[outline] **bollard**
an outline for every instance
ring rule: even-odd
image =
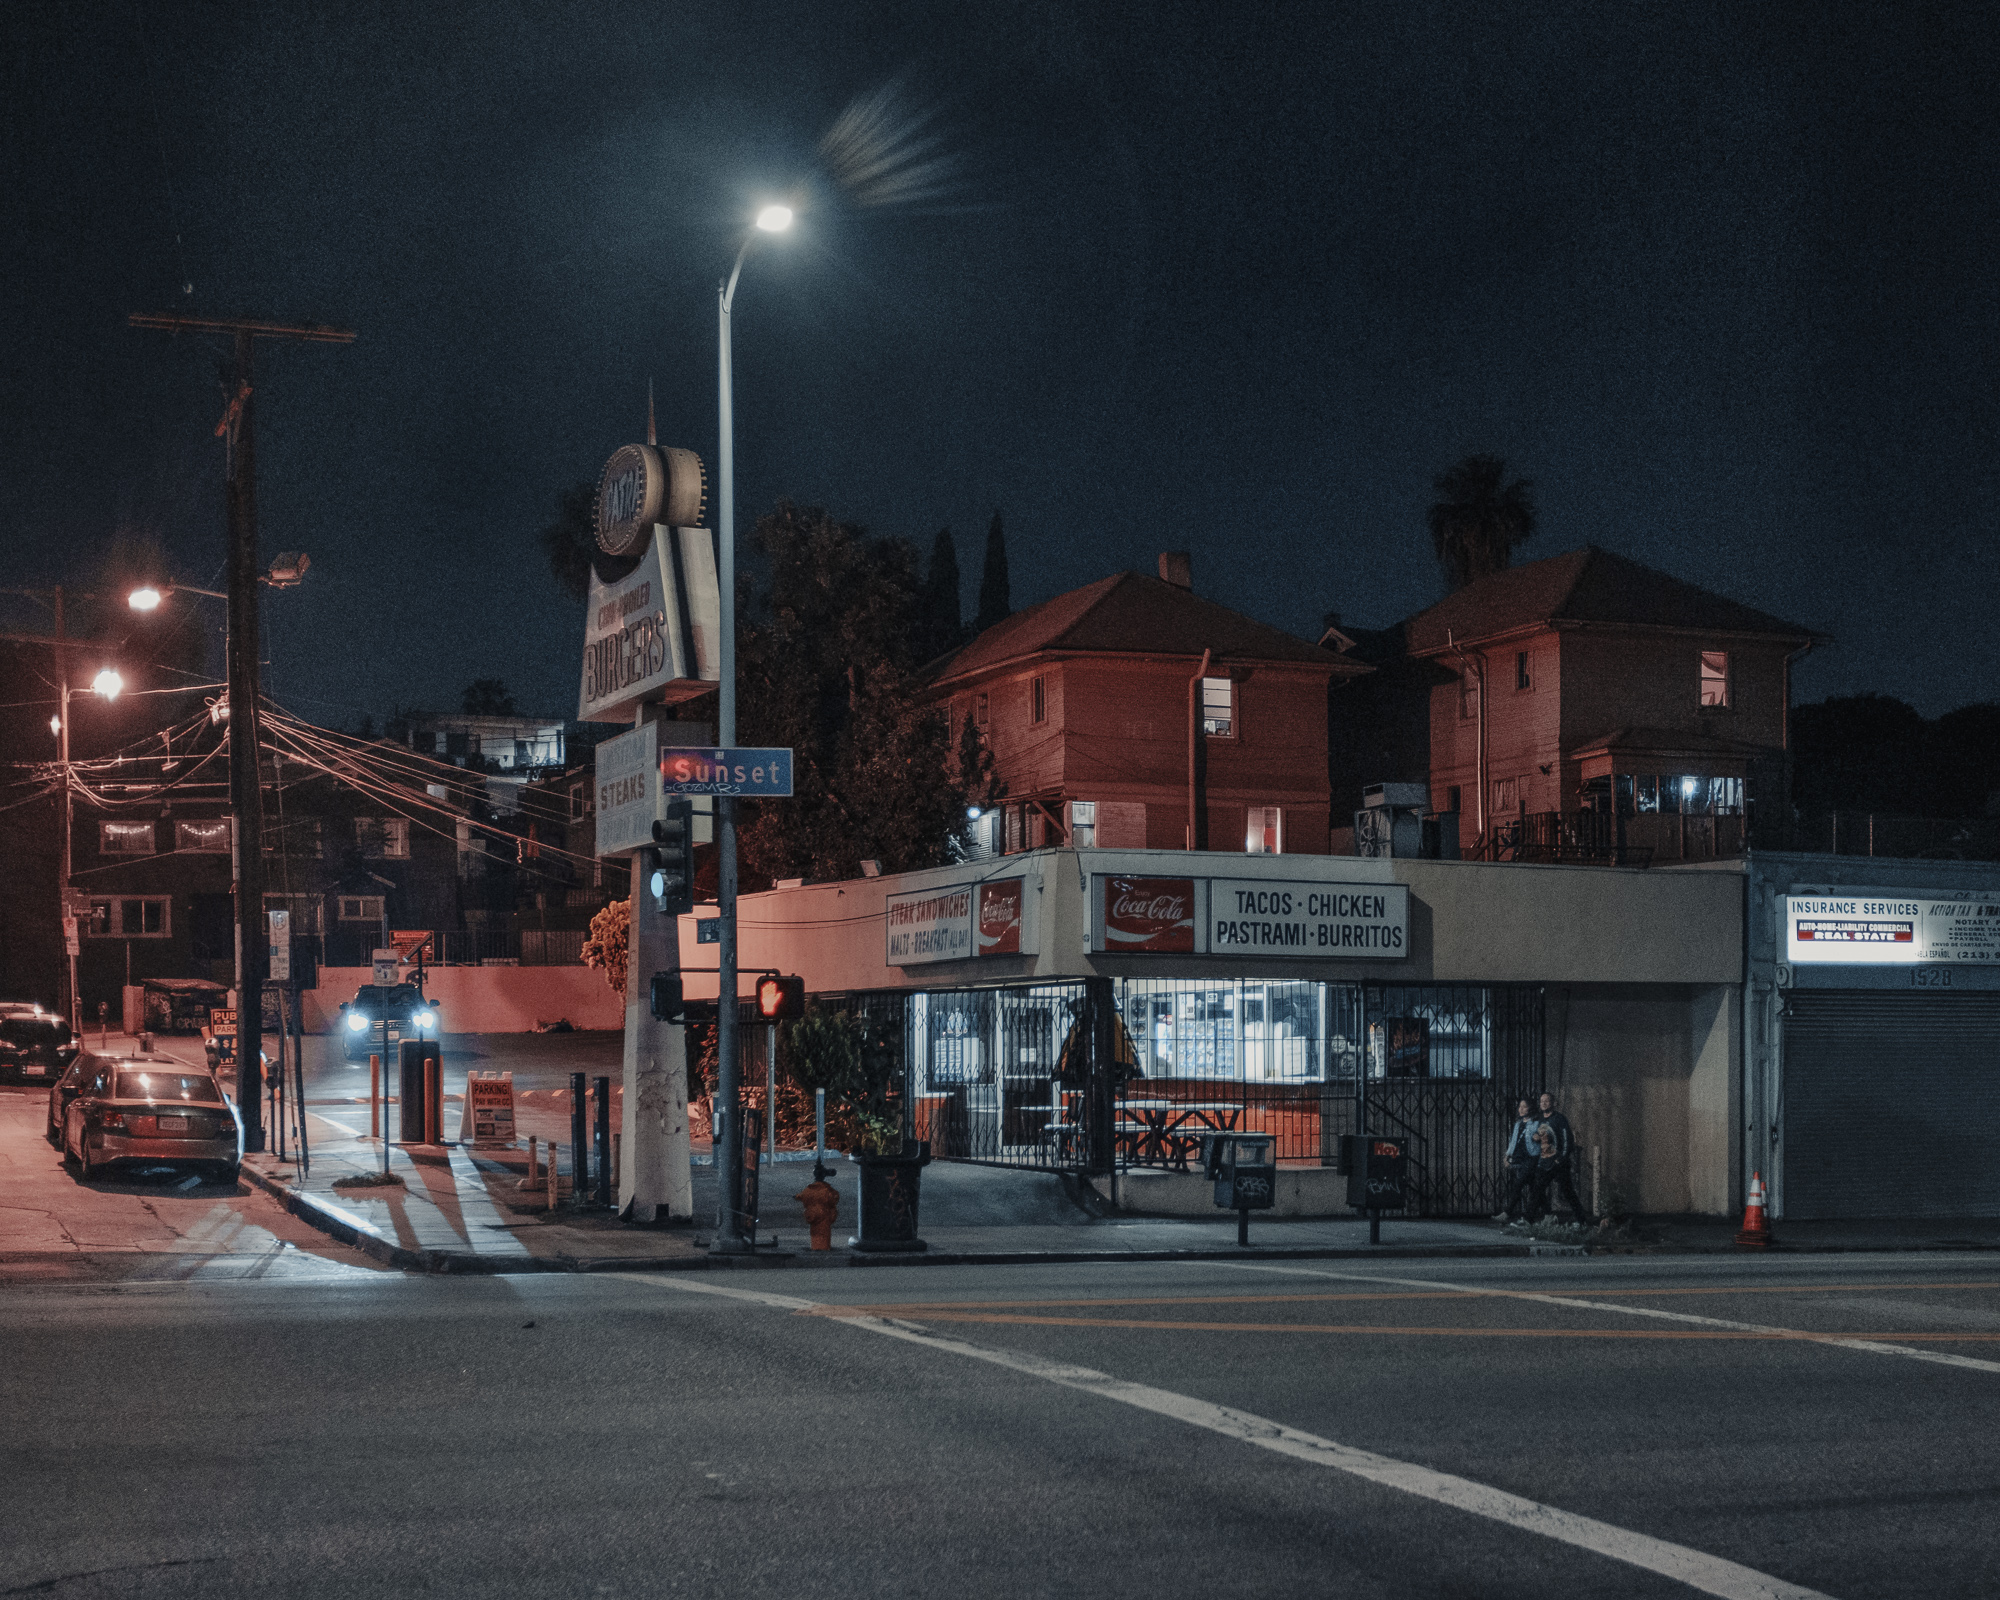
[[[538,1136],[530,1135],[528,1175],[521,1185],[524,1190],[532,1191],[540,1187],[539,1156]]]
[[[549,1147],[545,1171],[546,1210],[553,1213],[557,1207],[559,1185],[557,1145],[552,1141]]]
[[[382,1059],[380,1055],[371,1053],[369,1059],[370,1081],[370,1139],[381,1137],[381,1069]]]
[[[618,1193],[619,1185],[622,1132],[612,1134],[611,1151],[611,1186],[614,1196]]]
[[[610,1080],[608,1076],[597,1076],[594,1081],[594,1134],[595,1204],[608,1209],[613,1201],[610,1166]]]
[[[585,1073],[575,1072],[570,1075],[571,1109],[572,1192],[580,1204],[583,1200],[589,1174],[588,1139],[587,1078]]]

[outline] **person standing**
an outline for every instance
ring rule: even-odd
[[[1550,1208],[1549,1191],[1553,1186],[1567,1203],[1573,1222],[1588,1226],[1594,1221],[1576,1194],[1573,1172],[1575,1141],[1569,1120],[1558,1110],[1552,1094],[1545,1092],[1539,1098],[1540,1128],[1548,1137],[1542,1141],[1545,1153],[1538,1161],[1531,1215],[1545,1215]]]
[[[1537,1133],[1540,1126],[1533,1113],[1531,1101],[1524,1097],[1517,1102],[1516,1118],[1504,1150],[1507,1177],[1502,1209],[1492,1219],[1498,1223],[1513,1220],[1518,1206],[1525,1220],[1532,1221],[1536,1214],[1532,1209],[1538,1152]]]

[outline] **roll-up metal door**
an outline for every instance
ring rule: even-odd
[[[1792,992],[1784,1023],[1782,1208],[1785,1217],[2000,1216],[2000,993]]]

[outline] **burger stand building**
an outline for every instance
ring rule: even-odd
[[[1225,1125],[1277,1134],[1283,1210],[1339,1212],[1332,1165],[1337,1135],[1364,1127],[1410,1140],[1421,1208],[1435,1216],[1491,1213],[1501,1197],[1503,1145],[1517,1097],[1550,1089],[1578,1132],[1583,1198],[1650,1212],[1729,1212],[1741,1204],[1743,881],[1739,873],[1172,850],[1048,848],[905,875],[776,889],[738,901],[744,968],[804,973],[811,991],[902,1027],[911,1129],[942,1157],[1081,1173],[1136,1210],[1210,1209],[1192,1157],[1202,1127]],[[681,922],[683,967],[700,967],[694,917]]]

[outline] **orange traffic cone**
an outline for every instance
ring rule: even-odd
[[[1766,1195],[1760,1172],[1753,1174],[1749,1190],[1743,1224],[1735,1240],[1738,1248],[1770,1248],[1774,1240],[1767,1223],[1765,1211]]]

